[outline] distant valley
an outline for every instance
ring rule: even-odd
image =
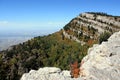
[[[24,36],[19,36],[21,37],[17,36],[7,36],[3,37],[4,36],[0,37],[0,51],[8,49],[10,46],[16,45],[20,43],[22,43],[26,41],[31,39],[32,38],[34,37],[30,36],[32,37],[28,36],[26,37]]]

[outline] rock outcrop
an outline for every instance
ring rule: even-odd
[[[45,68],[40,68],[38,71],[32,70],[28,73],[26,73],[22,76],[21,80],[72,80],[72,78],[70,78],[70,71],[62,71],[58,68],[52,67],[43,67]]]
[[[120,17],[116,16],[109,15],[104,13],[99,13],[89,12],[85,12],[87,13],[83,13],[73,19],[66,25],[65,26],[63,30],[63,33],[66,38],[73,40],[79,43],[81,43],[81,45],[87,44],[87,43],[90,39],[96,41],[98,39],[99,39],[100,34],[105,33],[103,32],[108,32],[112,34],[117,31],[120,31]]]
[[[83,58],[82,62],[84,62],[80,68],[81,72],[81,77],[84,76],[91,77],[92,79],[93,80],[119,80],[120,78],[120,31],[115,33],[107,40],[109,41],[105,42],[101,42],[103,43],[100,45],[95,45],[91,48],[88,50],[88,54],[87,56]]]
[[[115,33],[107,40],[109,41],[105,42],[104,42],[101,44],[100,45],[96,44],[91,48],[88,50],[88,54],[87,56],[83,58],[80,69],[80,77],[78,78],[71,78],[70,76],[70,72],[68,71],[61,71],[59,68],[51,67],[40,68],[38,71],[32,70],[28,73],[26,73],[22,76],[21,80],[119,80],[120,78],[120,31]]]

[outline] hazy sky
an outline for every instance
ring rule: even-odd
[[[80,14],[80,13],[85,12],[103,12],[108,13],[114,15],[120,15],[120,0],[0,0],[0,34],[15,33],[26,34],[30,34],[34,33],[37,34],[41,34],[48,33],[56,31],[60,29],[73,18]]]

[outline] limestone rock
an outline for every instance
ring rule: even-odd
[[[120,31],[118,32],[113,34],[108,40],[108,42],[104,42],[100,45],[95,45],[91,48],[89,49],[88,54],[88,55],[81,61],[84,62],[82,66],[80,67],[81,71],[81,76],[89,77],[94,78],[91,80],[119,80],[120,78]]]
[[[118,17],[110,15],[103,13],[102,13],[87,12],[83,13],[82,13],[78,16],[73,19],[66,25],[65,25],[63,33],[66,38],[70,39],[79,43],[81,43],[81,45],[87,44],[87,43],[89,40],[90,39],[97,41],[101,34],[105,32],[109,32],[110,34],[114,34],[112,33],[120,31],[120,17]]]
[[[62,71],[58,68],[52,67],[46,67],[44,68],[40,68],[40,69],[36,71],[37,70],[32,70],[28,73],[26,73],[22,76],[21,80],[79,80],[77,79],[74,79],[70,78],[70,71]],[[83,79],[79,79],[80,80],[81,80]]]

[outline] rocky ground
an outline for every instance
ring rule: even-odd
[[[109,41],[105,42],[101,42],[103,43],[99,45],[97,44],[96,44],[91,48],[88,50],[88,54],[87,56],[83,58],[81,67],[80,68],[80,77],[78,78],[71,78],[70,76],[70,72],[68,71],[61,71],[61,69],[53,67],[49,67],[41,68],[38,70],[37,71],[33,70],[32,70],[28,73],[23,74],[23,77],[22,75],[21,80],[119,80],[120,78],[120,31],[115,33],[107,40]]]

